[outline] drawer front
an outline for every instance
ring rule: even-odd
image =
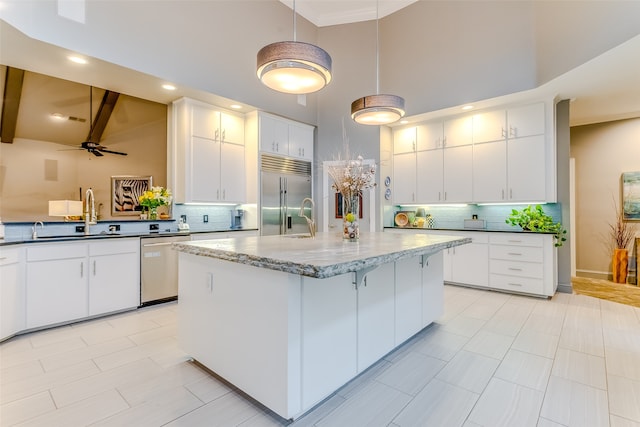
[[[473,232],[453,230],[427,230],[423,229],[426,234],[443,235],[447,235],[459,237],[471,238],[473,243],[482,243],[486,244],[489,243],[489,233],[485,232]]]
[[[490,239],[490,243],[495,244],[518,246],[525,246],[542,247],[544,240],[544,235],[539,235],[527,233],[491,233]]]
[[[542,263],[543,261],[543,247],[518,246],[496,245],[490,245],[490,258],[495,259],[515,261],[533,262]]]
[[[522,277],[526,277],[539,279],[543,278],[543,263],[534,263],[510,261],[490,259],[490,273],[495,274],[502,274]]]
[[[53,260],[60,259],[81,258],[87,256],[87,246],[84,242],[82,243],[50,244],[45,244],[30,246],[27,249],[27,262],[36,261]]]
[[[20,261],[20,248],[15,247],[13,248],[0,248],[0,265],[7,265],[17,263]]]
[[[490,274],[490,287],[498,289],[511,291],[514,292],[519,292],[542,295],[544,288],[542,279],[538,279],[496,274]]]
[[[140,245],[140,238],[114,238],[107,241],[91,242],[89,244],[89,256],[95,256],[116,254],[138,252]]]

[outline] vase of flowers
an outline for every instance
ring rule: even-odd
[[[151,189],[144,192],[139,198],[139,203],[143,210],[143,215],[146,214],[148,220],[153,220],[158,219],[157,207],[165,205],[170,205],[172,201],[172,195],[171,191],[163,187],[158,186],[156,187],[151,187]]]
[[[375,182],[376,164],[364,164],[362,156],[358,156],[355,160],[345,160],[338,165],[330,166],[328,172],[333,180],[332,188],[342,195],[343,239],[350,241],[357,241],[360,236],[359,223],[360,211],[360,202],[363,190],[375,187]]]

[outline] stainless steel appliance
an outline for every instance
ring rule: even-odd
[[[312,193],[311,162],[292,159],[266,154],[261,155],[261,235],[295,234],[309,232],[307,223],[304,217],[299,216],[300,208],[303,200],[307,197],[311,197]],[[311,207],[305,207],[306,216],[311,217]]]
[[[140,239],[141,249],[141,305],[148,305],[173,300],[177,298],[178,292],[178,252],[171,248],[172,242],[187,241],[191,240],[189,235],[175,235],[173,236],[143,237]]]

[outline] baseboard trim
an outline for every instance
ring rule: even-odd
[[[573,293],[573,289],[571,284],[563,284],[559,283],[557,288],[557,292],[572,294]]]

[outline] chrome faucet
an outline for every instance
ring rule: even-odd
[[[40,224],[41,228],[44,229],[44,225],[42,221],[36,221],[33,226],[32,229],[32,239],[37,239],[37,225]]]
[[[312,216],[315,205],[312,199],[310,198],[306,198],[302,201],[300,209],[299,216],[299,217],[303,217],[306,219],[308,227],[309,227],[310,237],[315,237],[315,231],[316,233],[315,226],[315,221],[314,221],[305,215],[304,211],[304,207],[307,201],[311,203],[311,211],[310,215]]]
[[[85,210],[84,214],[85,218],[85,223],[84,234],[89,236],[90,232],[90,225],[97,225],[97,217],[95,209],[95,200],[93,192],[91,188],[86,191],[85,200]]]

